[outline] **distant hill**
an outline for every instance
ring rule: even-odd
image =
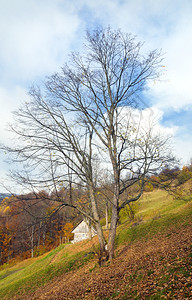
[[[11,197],[11,194],[9,193],[0,193],[0,202],[6,197]]]

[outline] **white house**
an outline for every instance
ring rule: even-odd
[[[92,225],[91,228],[88,226],[88,222],[84,220],[82,222],[73,229],[72,233],[74,233],[74,240],[70,241],[73,243],[79,242],[86,239],[89,239],[97,234],[96,230],[95,230]]]

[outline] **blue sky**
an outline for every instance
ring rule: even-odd
[[[138,41],[145,41],[144,50],[162,49],[165,54],[165,59],[164,63],[166,71],[163,80],[159,83],[152,83],[148,88],[145,95],[154,111],[159,114],[160,124],[174,135],[173,146],[175,152],[183,164],[188,163],[192,155],[192,91],[191,87],[192,53],[192,1],[188,0],[101,0],[94,1],[88,0],[16,0],[0,0],[0,38],[1,42],[0,51],[0,117],[1,121],[0,132],[0,142],[9,143],[11,136],[6,130],[6,124],[12,121],[12,111],[18,109],[27,98],[27,90],[32,83],[37,83],[60,68],[67,59],[71,50],[81,51],[85,29],[92,28],[98,25],[106,26],[111,25],[113,29],[120,28],[124,31],[137,36]],[[0,156],[0,181],[9,168],[4,162],[5,156],[2,152]]]

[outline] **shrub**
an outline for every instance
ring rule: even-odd
[[[153,191],[153,185],[149,182],[145,184],[144,189],[145,192],[149,192]]]
[[[132,202],[128,204],[120,211],[119,216],[119,222],[121,223],[126,220],[128,219],[131,223],[132,222],[135,220],[135,216],[138,210],[138,203],[134,202]]]
[[[191,177],[192,179],[192,174],[191,170],[190,172],[188,168],[184,166],[182,170],[177,177],[179,184],[182,184],[189,180]]]

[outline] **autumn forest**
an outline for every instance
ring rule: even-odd
[[[73,238],[72,230],[82,219],[81,214],[71,207],[58,207],[58,198],[75,206],[77,201],[80,207],[85,210],[89,208],[88,192],[85,189],[75,188],[69,189],[61,188],[59,195],[49,194],[44,191],[22,195],[6,197],[1,201],[0,210],[0,241],[1,245],[0,264],[8,263],[12,261],[19,261],[23,259],[38,256],[58,246],[63,243],[69,243]],[[177,167],[173,169],[166,168],[160,174],[152,175],[144,187],[144,193],[151,192],[155,189],[164,189],[169,191],[175,198],[185,198],[192,193],[192,188],[187,191],[182,191],[182,184],[192,178],[192,163],[180,169]],[[106,227],[106,222],[110,222],[111,210],[109,199],[113,186],[107,182],[97,187],[96,193],[97,201],[99,204],[99,211],[102,225]],[[118,223],[121,224],[121,218],[126,218],[133,222],[138,207],[132,202],[121,211]],[[132,195],[136,194],[139,187],[136,183],[127,192]]]

